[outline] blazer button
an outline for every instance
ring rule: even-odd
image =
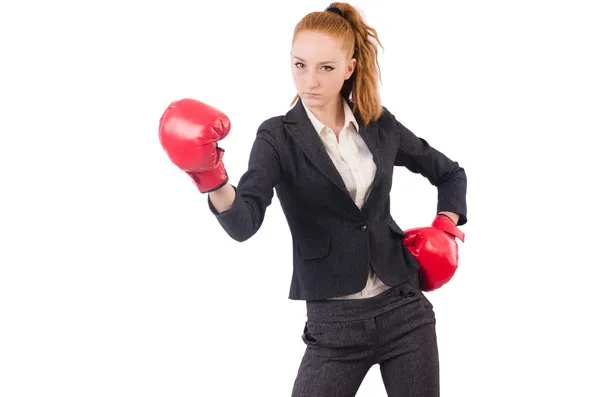
[[[359,229],[364,231],[365,230],[367,229],[367,225],[363,223],[361,223],[358,227]]]

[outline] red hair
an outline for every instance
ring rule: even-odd
[[[343,17],[332,11],[313,12],[306,15],[295,27],[293,41],[300,32],[307,31],[322,32],[341,40],[343,49],[357,61],[355,71],[342,87],[341,94],[348,102],[354,112],[358,111],[363,122],[367,124],[379,118],[383,112],[378,85],[380,78],[377,43],[383,49],[378,37],[376,30],[366,24],[358,11],[348,3],[334,2],[326,8],[335,7],[343,13]],[[297,94],[291,104],[298,100],[299,96]]]

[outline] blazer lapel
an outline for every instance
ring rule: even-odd
[[[371,186],[370,193],[362,208],[365,208],[373,196],[372,193],[380,182],[383,174],[382,168],[381,149],[379,145],[378,132],[378,126],[377,122],[371,124],[367,126],[365,126],[358,112],[355,112],[354,114],[359,126],[359,133],[372,155],[376,168],[374,179]]]
[[[299,98],[294,107],[285,115],[283,120],[287,130],[295,141],[301,148],[313,164],[333,183],[343,192],[350,197],[350,195],[340,174],[332,161],[312,124],[309,119]]]
[[[290,109],[283,119],[286,129],[314,165],[333,183],[351,199],[350,195],[340,174],[326,151],[324,146],[306,113],[299,98],[294,107]],[[372,192],[381,180],[382,172],[381,151],[379,145],[377,123],[373,123],[366,127],[357,111],[354,115],[359,126],[359,133],[372,154],[376,169],[374,180],[371,189]],[[372,195],[370,193],[367,203]]]

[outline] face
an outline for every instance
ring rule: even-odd
[[[349,59],[348,53],[342,50],[341,41],[323,33],[306,31],[298,34],[292,46],[291,59],[293,80],[298,94],[307,106],[319,107],[337,99],[344,82],[349,79],[354,71],[356,63],[356,59]]]

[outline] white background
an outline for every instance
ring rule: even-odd
[[[307,12],[324,9],[329,3],[318,1],[274,2],[156,1],[151,5],[136,1],[80,2],[9,3],[0,7],[0,137],[0,396],[146,396],[289,396],[304,347],[300,338],[304,320],[304,303],[287,300],[291,268],[291,238],[276,197],[261,230],[242,245],[229,238],[208,210],[205,199],[186,176],[170,163],[158,142],[158,118],[172,100],[190,96],[209,103],[230,115],[233,131],[220,145],[226,149],[225,164],[234,184],[243,173],[257,127],[264,119],[286,112],[294,93],[288,57],[293,27]],[[378,32],[386,50],[381,56],[384,104],[408,127],[467,169],[469,223],[463,227],[467,241],[460,246],[460,268],[452,282],[429,295],[438,317],[442,396],[598,396],[598,326],[598,247],[598,150],[593,143],[600,132],[600,27],[593,1],[403,2],[364,0],[355,2]],[[392,214],[403,228],[429,224],[435,211],[436,191],[424,178],[399,168],[394,181]],[[377,366],[371,369],[357,395],[373,397],[386,395]]]

